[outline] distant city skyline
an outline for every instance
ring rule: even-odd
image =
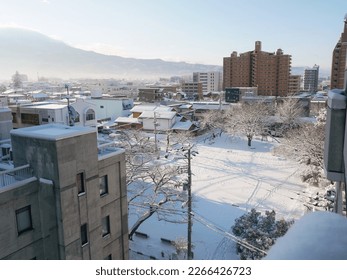
[[[333,50],[343,30],[344,17],[347,12],[347,4],[346,0],[316,1],[304,1],[300,0],[284,1],[265,0],[261,1],[253,0],[244,1],[238,0],[175,0],[140,0],[124,1],[98,0],[0,0],[0,27],[11,26],[34,30],[64,42],[72,46],[101,53],[137,58],[157,58],[169,61],[183,61],[191,63],[222,65],[224,57],[235,51],[240,53],[252,50],[255,41],[262,41],[263,51],[274,52],[279,48],[283,49],[284,53],[292,55],[292,66],[304,66],[311,67],[316,64],[322,69],[330,69]]]

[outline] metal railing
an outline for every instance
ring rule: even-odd
[[[8,170],[0,171],[0,187],[4,187],[12,184],[16,182],[24,180],[32,177],[33,175],[32,169],[31,169],[29,164],[28,164],[26,165],[25,165],[14,168]]]

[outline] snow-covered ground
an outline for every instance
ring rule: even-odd
[[[193,231],[192,235],[194,259],[239,259],[235,252],[235,243],[228,237],[228,233],[236,218],[253,208],[263,212],[267,210],[276,210],[276,218],[299,219],[308,209],[303,205],[309,196],[315,189],[301,182],[299,175],[300,167],[298,163],[277,156],[272,153],[272,149],[277,143],[273,141],[262,141],[256,138],[252,142],[252,147],[248,147],[246,139],[231,138],[225,134],[220,137],[204,140],[203,136],[197,137],[196,150],[200,153],[192,160],[193,226]],[[176,250],[173,246],[160,240],[162,238],[174,241],[187,238],[187,224],[175,224],[163,221],[159,221],[157,216],[153,215],[150,219],[144,222],[139,229],[140,232],[147,234],[147,238],[136,236],[130,241],[131,259],[148,259],[149,257],[157,259],[171,259]],[[137,219],[130,209],[129,226]]]

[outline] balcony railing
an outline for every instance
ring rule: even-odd
[[[32,170],[29,164],[14,168],[8,170],[0,171],[0,187],[4,187],[23,180],[33,177]]]

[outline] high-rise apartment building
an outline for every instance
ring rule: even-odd
[[[235,51],[228,57],[224,57],[223,62],[223,88],[232,87],[258,87],[258,95],[275,96],[284,96],[288,94],[289,79],[291,68],[291,55],[283,54],[283,50],[279,49],[275,53],[265,52],[261,50],[261,41],[255,41],[255,50],[243,53],[239,55]]]
[[[344,81],[345,77],[344,71],[345,72],[346,61],[347,39],[347,16],[346,14],[344,21],[344,30],[341,35],[339,40],[336,45],[333,51],[332,61],[331,76],[331,89],[337,88],[342,89],[345,87]]]
[[[96,130],[92,128],[49,124],[11,130],[12,155],[14,168],[9,167],[0,173],[0,259],[24,260],[33,259],[65,259],[69,260],[110,259],[128,259],[128,214],[125,174],[125,159],[124,150],[103,144],[98,146]]]
[[[217,71],[213,71],[215,72],[194,72],[193,75],[193,82],[197,83],[200,82],[202,83],[202,89],[203,93],[210,92],[214,92],[221,91],[222,89],[222,73]]]
[[[311,68],[306,68],[304,72],[304,91],[308,92],[313,93],[317,92],[318,88],[319,69],[319,65],[315,65]]]

